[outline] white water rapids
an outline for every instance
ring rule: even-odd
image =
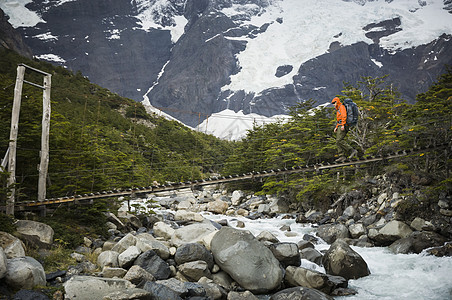
[[[424,300],[441,300],[452,299],[452,257],[438,257],[422,254],[394,254],[384,247],[361,248],[352,246],[352,248],[362,256],[370,269],[371,275],[355,280],[349,280],[349,287],[357,291],[356,296],[336,297],[334,299],[347,300],[383,300]],[[315,226],[296,223],[294,219],[273,218],[253,220],[244,217],[217,215],[205,212],[201,213],[205,218],[213,221],[228,220],[229,226],[239,229],[247,229],[255,236],[264,231],[268,231],[275,235],[281,242],[297,242],[303,239],[304,234],[309,234],[315,236]],[[324,268],[306,260],[302,259],[302,267],[313,269],[324,273]],[[314,246],[320,251],[328,249],[329,245],[319,239],[319,243]],[[245,228],[236,228],[238,221],[245,223]],[[279,230],[285,225],[290,226],[290,232]]]

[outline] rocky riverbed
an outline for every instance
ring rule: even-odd
[[[34,299],[50,299],[43,294],[30,289],[35,285],[63,287],[53,295],[54,299],[280,299],[331,299],[339,297],[359,297],[359,292],[348,283],[372,276],[368,263],[355,249],[370,249],[385,247],[394,253],[410,253],[440,257],[452,255],[450,228],[450,199],[446,197],[437,200],[437,212],[434,219],[427,220],[414,215],[410,221],[398,216],[396,207],[405,199],[396,190],[376,188],[368,194],[356,190],[339,196],[325,213],[292,205],[282,198],[271,196],[257,196],[239,191],[229,193],[217,187],[216,189],[197,191],[182,191],[161,198],[151,194],[149,198],[125,202],[117,214],[108,213],[109,240],[87,238],[72,254],[79,264],[51,274],[46,274],[41,264],[33,258],[26,256],[22,240],[5,233],[0,233],[0,282],[6,299]],[[44,224],[21,219],[16,225],[21,237],[44,248],[53,243],[53,229]],[[247,225],[247,221],[271,220],[276,219],[288,221],[275,231],[271,228]],[[293,230],[294,225],[307,228],[306,234]],[[89,261],[87,256],[96,257],[95,263]],[[441,291],[441,295],[451,294],[447,289]],[[376,181],[384,181],[385,177],[377,177]]]

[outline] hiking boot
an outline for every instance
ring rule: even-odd
[[[357,156],[358,151],[355,149],[354,149],[348,158],[350,159],[355,156]]]
[[[340,163],[344,162],[346,159],[346,157],[342,156],[338,158],[335,160],[335,162]]]

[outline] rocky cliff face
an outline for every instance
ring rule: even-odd
[[[367,24],[361,28],[368,40],[343,44],[345,33],[339,31],[331,40],[328,50],[300,64],[282,63],[269,74],[275,79],[288,79],[284,85],[269,86],[259,92],[228,88],[233,76],[243,71],[238,56],[263,34],[288,21],[283,15],[255,26],[250,20],[263,14],[282,1],[242,0],[170,0],[162,2],[138,0],[132,1],[100,0],[78,0],[61,3],[55,0],[37,0],[27,5],[27,9],[37,13],[44,21],[31,27],[19,27],[20,33],[38,58],[50,59],[75,71],[79,70],[93,81],[123,96],[140,101],[146,96],[153,106],[160,108],[188,125],[195,126],[209,114],[227,109],[270,116],[287,113],[289,106],[311,98],[322,104],[341,92],[344,81],[353,84],[364,76],[376,77],[389,74],[389,80],[409,102],[414,102],[416,94],[426,90],[452,61],[451,51],[452,45],[451,35],[446,34],[420,46],[390,51],[381,44],[383,40],[404,30],[403,20],[397,16]],[[297,51],[282,45],[272,44],[258,50],[284,54],[288,51]],[[356,1],[356,8],[372,4],[364,0]],[[258,72],[247,79],[250,85],[260,76]],[[293,28],[297,33],[294,38],[306,33],[301,28]],[[445,0],[442,9],[450,9],[451,1]],[[428,4],[420,1],[413,13]]]
[[[32,57],[32,51],[24,42],[21,35],[17,32],[15,30],[8,21],[8,17],[4,13],[2,9],[0,9],[0,47],[1,47],[15,51],[21,55],[30,58]]]

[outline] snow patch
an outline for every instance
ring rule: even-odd
[[[67,61],[62,58],[61,57],[54,54],[45,54],[37,56],[34,57],[40,60],[42,60],[59,63],[64,63]]]
[[[219,138],[232,141],[239,140],[245,136],[248,130],[252,129],[254,125],[260,125],[277,122],[278,121],[287,121],[290,117],[286,115],[276,115],[272,117],[267,117],[253,113],[244,115],[243,111],[235,112],[232,110],[227,109],[213,114],[196,127],[196,130],[207,134],[211,134]]]
[[[371,59],[372,62],[380,68],[384,65],[380,62],[374,59]]]
[[[34,36],[34,38],[39,38],[37,39],[49,41],[58,40],[58,37],[53,35],[49,32],[45,33]]]
[[[32,27],[36,25],[41,22],[45,22],[37,13],[30,10],[24,6],[33,1],[31,0],[0,0],[0,7],[4,12],[4,13],[10,17],[9,22],[14,28],[23,27]]]

